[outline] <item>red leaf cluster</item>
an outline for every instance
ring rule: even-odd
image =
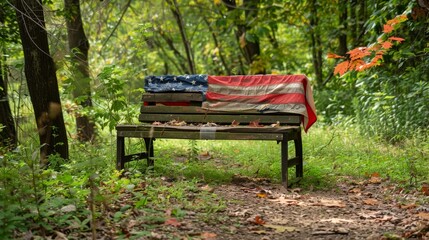
[[[378,39],[378,43],[373,44],[372,46],[364,47],[359,47],[351,50],[347,53],[348,57],[340,56],[332,53],[328,53],[327,57],[337,59],[342,58],[346,60],[337,64],[334,70],[334,74],[338,74],[341,76],[350,71],[361,71],[380,65],[383,56],[387,51],[393,47],[394,42],[399,43],[403,42],[405,39],[398,37],[392,36],[385,40],[381,38]],[[389,20],[384,26],[383,32],[387,34],[393,31],[395,25],[403,22],[407,20],[407,15],[399,15],[393,19]]]

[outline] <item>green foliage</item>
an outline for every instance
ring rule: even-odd
[[[98,126],[102,129],[108,127],[109,131],[112,131],[119,122],[125,122],[132,123],[138,115],[138,109],[130,105],[124,92],[124,87],[127,81],[121,77],[121,71],[114,66],[106,66],[98,76],[96,85],[94,90],[95,92],[93,96],[94,106],[93,110],[90,113]],[[141,92],[141,90],[137,89],[132,91]]]

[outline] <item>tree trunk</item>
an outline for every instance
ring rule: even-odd
[[[348,5],[347,1],[340,1],[339,5],[338,3],[339,9],[339,31],[340,31],[338,39],[339,41],[339,45],[337,53],[342,56],[346,56],[345,55],[348,50],[347,45],[347,36],[348,26],[347,21],[348,23],[347,15]]]
[[[256,20],[258,13],[258,5],[261,0],[243,0],[243,6],[245,17],[245,21],[240,20],[240,16],[236,15],[235,21],[237,24],[236,37],[239,44],[241,48],[242,53],[247,63],[250,67],[250,74],[265,74],[266,70],[259,58],[260,56],[260,45],[258,36],[252,35],[253,40],[249,41],[246,35],[252,28],[250,24],[248,24]],[[223,2],[227,7],[229,11],[242,11],[239,9],[237,9],[236,0],[223,0]]]
[[[322,54],[323,54],[321,42],[321,38],[318,24],[317,5],[317,0],[311,0],[310,13],[311,11],[310,24],[311,46],[312,51],[313,65],[315,73],[317,85],[322,87],[323,83],[323,74],[322,70],[323,62],[322,63],[323,58]]]
[[[57,80],[53,59],[50,55],[46,28],[45,24],[43,8],[41,0],[15,0],[14,4],[15,6],[25,61],[25,74],[37,125],[40,143],[41,163],[46,165],[48,156],[52,154],[59,154],[63,159],[68,159],[68,144],[65,126],[62,112]]]
[[[17,142],[17,136],[11,110],[9,104],[7,93],[7,87],[3,79],[3,75],[2,58],[0,58],[0,126],[0,154],[2,151],[2,149],[12,149],[16,146]]]
[[[72,57],[72,73],[74,81],[73,98],[78,99],[78,104],[84,108],[88,108],[92,107],[91,91],[88,59],[89,43],[84,31],[81,15],[79,0],[65,0],[65,7],[67,28],[69,48],[70,53]],[[81,141],[92,141],[95,135],[94,132],[94,123],[90,121],[89,117],[84,115],[76,116],[76,124],[78,139]]]

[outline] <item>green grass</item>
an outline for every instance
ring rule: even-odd
[[[307,134],[303,132],[304,158],[304,178],[300,183],[302,187],[323,188],[332,187],[335,182],[342,180],[345,176],[355,179],[363,179],[377,172],[382,178],[406,185],[429,181],[429,172],[428,157],[429,145],[426,141],[410,140],[396,146],[391,145],[373,138],[361,136],[355,128],[327,127],[313,127]],[[154,142],[156,159],[155,164],[155,171],[160,174],[176,178],[180,177],[190,179],[194,178],[209,182],[228,182],[234,174],[238,174],[253,177],[261,177],[268,178],[275,182],[280,183],[280,146],[273,141],[243,141],[205,140],[197,141],[196,147],[198,153],[208,152],[212,158],[208,160],[191,160],[191,153],[192,143],[188,140],[173,140],[159,139]],[[142,161],[138,164],[128,164],[133,167],[144,169],[146,163]],[[289,153],[293,156],[293,144],[291,144]],[[295,170],[290,169],[292,177]],[[141,149],[145,145],[140,144]]]

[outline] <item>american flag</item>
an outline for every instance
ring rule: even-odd
[[[160,92],[199,92],[204,94],[207,90],[207,75],[203,74],[196,74],[192,75],[172,75],[152,76],[152,75],[145,77],[145,83],[144,88],[146,92],[155,92],[153,93]]]
[[[208,110],[223,111],[236,111],[255,110],[268,113],[277,112],[293,113],[302,115],[302,121],[305,132],[316,122],[317,118],[315,106],[311,87],[309,81],[305,75],[247,75],[245,76],[208,76],[208,89],[206,95],[206,101],[203,106]]]

